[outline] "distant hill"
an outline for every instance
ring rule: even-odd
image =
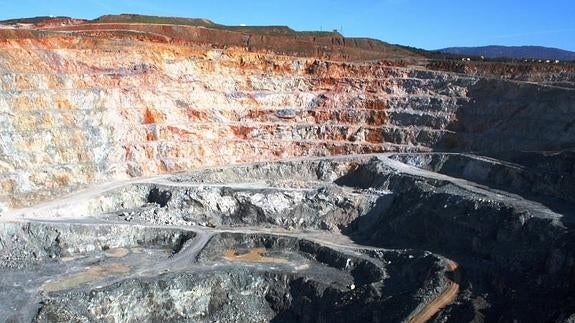
[[[483,56],[489,58],[501,58],[524,59],[545,59],[567,61],[575,61],[575,52],[568,51],[560,49],[537,46],[486,46],[484,47],[455,47],[442,49],[438,50],[439,52],[467,56]]]

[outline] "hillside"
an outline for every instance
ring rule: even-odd
[[[67,17],[45,17],[14,19],[0,22],[0,37],[18,38],[22,35],[29,35],[31,31],[35,31],[34,35],[41,37],[57,34],[69,34],[89,36],[100,38],[129,38],[159,42],[218,47],[237,47],[252,51],[272,51],[278,54],[296,56],[315,57],[336,60],[358,61],[363,60],[402,60],[414,62],[422,58],[419,54],[391,45],[379,40],[366,38],[347,38],[336,32],[302,31],[295,31],[285,26],[224,26],[205,19],[148,16],[129,14],[107,15],[91,20],[74,19]]]
[[[560,49],[537,46],[487,46],[483,47],[454,47],[437,50],[440,52],[458,55],[480,57],[478,56],[483,56],[487,58],[498,58],[550,60],[571,61],[575,61],[575,52],[568,51]]]

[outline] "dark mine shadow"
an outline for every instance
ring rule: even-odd
[[[510,151],[557,151],[575,148],[575,106],[571,103],[575,102],[575,90],[540,86],[533,84],[514,82],[492,79],[481,79],[475,84],[468,87],[467,100],[459,100],[456,115],[446,129],[452,131],[445,133],[432,148],[436,151],[462,152],[479,151],[505,152]]]
[[[518,318],[525,321],[546,320],[550,312],[538,312],[534,310],[534,304],[558,310],[573,303],[565,296],[567,286],[551,285],[557,292],[553,295],[547,295],[545,290],[532,288],[533,277],[541,275],[555,284],[567,273],[562,272],[554,276],[543,272],[529,265],[523,270],[518,270],[515,266],[532,257],[525,256],[509,261],[501,258],[510,250],[508,246],[499,251],[490,251],[491,247],[497,247],[499,239],[496,233],[490,234],[491,229],[476,229],[465,225],[466,221],[459,223],[451,221],[449,216],[439,216],[445,212],[452,212],[454,216],[471,216],[482,219],[484,214],[467,215],[465,210],[454,205],[452,209],[444,209],[444,205],[451,203],[445,196],[427,197],[424,205],[416,206],[420,198],[418,189],[406,191],[382,197],[369,212],[353,221],[344,233],[357,244],[388,249],[401,249],[426,250],[455,261],[461,266],[456,277],[461,285],[462,295],[457,304],[450,306],[450,315],[457,312],[458,318],[483,318],[487,321],[509,321]],[[376,177],[374,165],[364,165],[335,181],[339,185],[364,189],[383,186],[385,179]],[[528,241],[517,236],[517,253],[533,254],[533,265],[545,259],[546,247],[534,243],[532,250],[523,244]],[[484,312],[479,312],[471,305],[473,300],[485,297],[490,307]],[[511,208],[492,211],[500,214],[500,218],[491,214],[492,220],[514,216]],[[571,241],[572,237],[566,236],[561,240]],[[475,248],[475,243],[481,243],[482,247]],[[481,221],[476,223],[481,227]]]
[[[455,116],[446,128],[450,132],[445,132],[431,148],[437,152],[472,153],[520,164],[536,172],[552,172],[575,180],[575,104],[575,90],[520,82],[482,78],[473,85],[468,86],[467,100],[459,99]],[[570,228],[575,227],[575,203],[552,196],[541,194],[532,194],[489,183],[478,183],[486,186],[509,192],[539,203],[564,216],[563,223]],[[575,184],[562,189],[570,190],[563,194],[575,196]],[[544,152],[561,152],[552,154]]]

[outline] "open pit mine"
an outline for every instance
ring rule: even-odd
[[[346,38],[335,32],[296,32],[286,27],[221,26],[207,20],[120,15],[87,20],[58,17],[0,21],[0,322],[575,322],[575,64],[495,62],[441,58],[371,39]]]

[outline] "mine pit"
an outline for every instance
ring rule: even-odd
[[[253,310],[267,320],[273,317],[346,318],[342,311],[354,312],[358,317],[376,315],[389,318],[410,317],[413,322],[424,322],[443,310],[460,311],[453,303],[464,304],[475,288],[489,291],[491,273],[485,268],[499,268],[504,275],[520,272],[531,277],[550,278],[546,273],[533,271],[533,255],[544,254],[545,245],[518,249],[504,242],[494,246],[476,239],[494,232],[525,245],[540,226],[559,233],[552,211],[542,205],[531,209],[531,217],[521,215],[532,202],[491,192],[485,182],[475,184],[470,176],[448,177],[448,155],[380,155],[366,158],[313,159],[288,163],[268,164],[264,175],[257,165],[186,174],[152,183],[128,184],[87,198],[88,211],[76,224],[29,220],[2,224],[2,247],[4,284],[27,286],[27,296],[42,302],[34,305],[11,293],[1,295],[18,310],[5,310],[4,314],[22,318],[32,306],[40,309],[37,319],[86,316],[109,321],[121,312],[88,312],[88,308],[103,308],[106,302],[88,296],[94,293],[109,293],[122,297],[128,293],[153,293],[153,306],[166,307],[168,301],[197,312],[162,314],[175,319],[230,319],[237,302],[259,304]],[[239,293],[219,301],[218,306],[203,307],[201,297],[221,297],[214,288],[222,284]],[[305,298],[325,309],[314,316],[302,312]],[[473,212],[483,219],[480,232],[468,231]],[[287,189],[289,183],[274,177],[276,171],[284,177],[300,177],[295,189]],[[65,211],[69,206],[65,202],[43,209],[47,213]],[[221,185],[227,177],[232,181],[240,176],[251,181],[240,184]],[[150,312],[133,312],[133,319],[153,319]],[[509,212],[508,227],[501,227],[500,213]],[[326,178],[318,170],[328,171],[325,164],[339,175]],[[428,162],[442,157],[444,172]],[[534,224],[526,227],[514,224],[521,216]],[[463,255],[472,251],[482,260],[478,262]],[[552,245],[557,236],[539,236]],[[455,279],[453,273],[458,265],[464,270]],[[25,279],[32,273],[41,275],[29,282]],[[128,299],[120,306],[137,306]],[[477,157],[455,156],[472,162]],[[507,167],[491,160],[492,167]],[[93,201],[104,202],[108,209],[104,209]],[[237,279],[247,285],[238,286]],[[450,260],[440,254],[450,254]]]
[[[5,21],[0,38],[0,322],[573,322],[575,305],[575,126],[575,69],[572,64],[542,64],[436,59],[404,47],[332,33],[300,33],[285,27],[232,28],[202,20],[163,17],[164,25],[133,15],[109,16],[91,21],[36,17],[24,26]]]
[[[531,236],[536,235],[554,245],[562,230],[553,211],[512,193],[507,197],[499,191],[491,192],[487,176],[481,183],[472,182],[477,173],[452,173],[468,166],[449,168],[450,158],[457,158],[457,163],[486,163],[495,170],[510,166],[509,175],[519,168],[490,159],[478,160],[472,155],[382,155],[354,159],[350,157],[308,160],[267,164],[263,174],[259,165],[232,167],[179,175],[149,183],[131,183],[84,198],[86,214],[75,223],[22,218],[1,226],[4,288],[11,284],[26,286],[27,296],[39,303],[27,302],[11,293],[0,295],[12,307],[1,310],[3,315],[23,318],[32,307],[39,309],[37,320],[88,315],[96,320],[112,320],[137,302],[132,293],[151,293],[155,295],[149,306],[166,307],[169,301],[190,311],[161,314],[172,319],[245,319],[231,309],[247,302],[258,318],[268,320],[274,317],[352,319],[346,311],[358,317],[377,315],[391,319],[408,316],[412,322],[423,322],[443,311],[465,312],[463,305],[475,290],[490,290],[494,273],[489,268],[499,268],[504,276],[516,273],[545,280],[553,277],[534,268],[539,256],[547,253],[545,244],[531,245]],[[91,297],[94,293],[125,298],[114,310],[100,312],[87,309],[108,306],[104,300]],[[530,226],[512,225],[514,232],[499,227],[502,212],[507,212],[506,222],[531,221]],[[58,214],[71,207],[64,201],[41,210]],[[143,309],[129,314],[132,319],[150,319],[154,314]],[[325,309],[312,316],[304,311],[309,301]],[[219,306],[203,307],[203,297],[217,297]],[[475,212],[482,222],[473,226],[483,231],[470,230]],[[297,186],[281,179],[292,176],[299,176]],[[229,296],[223,296],[215,286],[225,286]],[[557,235],[541,235],[538,230],[553,232]],[[334,172],[337,176],[324,177],[322,172]],[[473,252],[479,261],[464,255]],[[26,280],[33,273],[37,278],[31,281]],[[190,292],[178,294],[182,287]],[[132,204],[123,203],[128,196]],[[497,238],[488,238],[496,231]],[[525,246],[518,249],[512,243]]]

